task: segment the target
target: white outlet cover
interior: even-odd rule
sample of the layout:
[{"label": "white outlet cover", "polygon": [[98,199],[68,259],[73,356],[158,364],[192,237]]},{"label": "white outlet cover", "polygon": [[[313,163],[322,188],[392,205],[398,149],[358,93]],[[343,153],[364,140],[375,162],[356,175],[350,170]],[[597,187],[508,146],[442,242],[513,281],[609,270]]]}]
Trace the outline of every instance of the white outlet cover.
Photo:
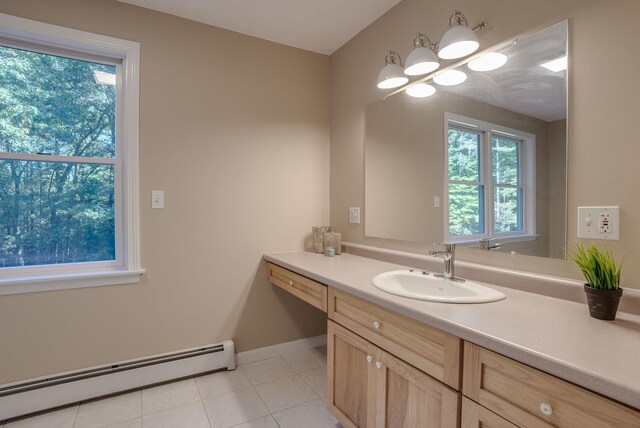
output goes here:
[{"label": "white outlet cover", "polygon": [[[596,206],[594,207],[578,207],[578,238],[611,240],[620,240],[620,219],[619,206]],[[601,231],[600,225],[601,221],[601,216],[608,216],[609,222],[608,231]]]}]

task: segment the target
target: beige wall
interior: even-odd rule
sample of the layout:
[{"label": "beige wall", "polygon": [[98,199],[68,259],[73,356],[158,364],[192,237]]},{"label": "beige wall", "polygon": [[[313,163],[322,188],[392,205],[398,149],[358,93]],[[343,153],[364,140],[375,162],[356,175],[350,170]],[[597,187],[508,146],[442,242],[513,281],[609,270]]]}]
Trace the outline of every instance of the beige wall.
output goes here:
[{"label": "beige wall", "polygon": [[[324,314],[269,285],[260,255],[266,252],[301,249],[311,225],[328,223],[329,177],[329,58],[117,2],[104,0],[0,0],[0,12],[140,42],[141,54],[140,166],[142,265],[147,271],[140,284],[6,296],[0,296],[0,383],[205,344],[233,338],[239,351],[325,333]],[[166,209],[149,210],[151,189],[164,189]]]},{"label": "beige wall", "polygon": [[[640,85],[636,84],[640,59],[633,55],[640,35],[640,27],[634,24],[640,17],[640,2],[633,0],[614,0],[603,2],[592,0],[460,0],[455,5],[445,0],[404,0],[342,47],[331,56],[331,221],[343,234],[343,239],[347,241],[423,253],[427,251],[424,245],[388,241],[364,237],[364,224],[348,225],[348,207],[364,207],[364,107],[385,94],[376,87],[377,74],[384,64],[386,49],[397,49],[403,58],[407,55],[416,32],[421,31],[436,39],[443,34],[453,7],[463,10],[473,26],[482,20],[490,22],[488,28],[478,33],[482,47],[487,47],[527,30],[546,26],[569,17],[570,55],[569,83],[568,240],[570,246],[576,243],[576,217],[577,205],[621,205],[621,241],[609,245],[618,257],[628,255],[623,274],[623,287],[640,288],[640,200],[637,196],[638,185],[637,164],[640,157],[640,147],[635,138],[635,123],[640,112]],[[580,272],[568,261],[467,250],[459,250],[458,259],[525,270],[579,278]],[[593,67],[594,52],[601,66]],[[611,79],[607,70],[615,70]],[[366,223],[367,213],[363,212],[363,219]]]},{"label": "beige wall", "polygon": [[548,146],[548,153],[549,159],[548,168],[549,194],[549,257],[560,258],[565,254],[564,246],[566,231],[566,224],[565,220],[566,212],[566,186],[559,185],[566,177],[566,156],[567,150],[566,137],[567,119],[554,121],[549,123]]},{"label": "beige wall", "polygon": [[[549,204],[565,206],[550,200],[548,140],[549,132],[549,122],[504,109],[441,89],[429,98],[413,98],[401,93],[365,106],[365,210],[367,214],[365,225],[365,236],[376,237],[429,244],[443,241],[445,237],[444,181],[445,177],[445,113],[452,113],[535,135],[536,215],[536,233],[540,235],[536,240],[502,245],[499,251],[515,252],[531,255],[545,256],[549,254]],[[433,208],[433,196],[441,197],[441,208]],[[563,176],[558,176],[554,186],[562,188]],[[559,252],[565,244],[555,240]],[[556,138],[565,138],[557,133]]]}]

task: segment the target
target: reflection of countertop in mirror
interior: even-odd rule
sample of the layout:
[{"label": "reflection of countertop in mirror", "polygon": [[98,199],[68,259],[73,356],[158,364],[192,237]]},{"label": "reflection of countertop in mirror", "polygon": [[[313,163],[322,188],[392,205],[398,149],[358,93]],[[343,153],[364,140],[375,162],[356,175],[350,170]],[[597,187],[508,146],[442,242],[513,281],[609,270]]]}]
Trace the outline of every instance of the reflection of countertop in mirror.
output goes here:
[{"label": "reflection of countertop in mirror", "polygon": [[388,294],[374,287],[370,281],[376,274],[407,267],[400,265],[344,253],[340,256],[330,257],[308,252],[291,252],[264,255],[266,260],[323,283],[358,296],[487,348],[636,408],[640,407],[640,315],[619,312],[616,321],[610,322],[590,318],[586,305],[574,302],[504,287],[486,284],[508,295],[506,300],[483,304],[448,304],[414,300]]}]

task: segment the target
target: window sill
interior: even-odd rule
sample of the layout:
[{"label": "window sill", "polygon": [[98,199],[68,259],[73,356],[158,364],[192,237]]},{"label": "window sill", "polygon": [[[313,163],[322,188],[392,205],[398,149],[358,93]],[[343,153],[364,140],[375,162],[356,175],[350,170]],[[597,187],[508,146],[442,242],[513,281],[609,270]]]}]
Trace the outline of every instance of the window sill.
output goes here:
[{"label": "window sill", "polygon": [[[521,242],[533,241],[538,239],[539,235],[537,234],[524,234],[522,235],[516,235],[500,237],[501,236],[493,237],[491,243],[494,244],[500,243],[501,244],[505,244]],[[451,242],[462,247],[479,247],[479,239],[474,240],[451,241]]]},{"label": "window sill", "polygon": [[142,269],[133,271],[121,270],[97,271],[93,272],[73,273],[15,278],[8,278],[0,279],[0,296],[5,295],[19,294],[81,288],[138,283],[145,270]]}]

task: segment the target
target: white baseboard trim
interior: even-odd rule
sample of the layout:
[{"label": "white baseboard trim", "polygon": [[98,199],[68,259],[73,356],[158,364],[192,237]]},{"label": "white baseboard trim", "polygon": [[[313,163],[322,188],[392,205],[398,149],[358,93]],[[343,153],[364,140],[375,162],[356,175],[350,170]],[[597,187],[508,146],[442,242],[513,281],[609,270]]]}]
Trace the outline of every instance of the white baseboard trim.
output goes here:
[{"label": "white baseboard trim", "polygon": [[313,337],[301,339],[269,346],[242,352],[236,354],[236,365],[242,365],[270,358],[276,357],[310,349],[324,345],[327,343],[327,334]]}]

